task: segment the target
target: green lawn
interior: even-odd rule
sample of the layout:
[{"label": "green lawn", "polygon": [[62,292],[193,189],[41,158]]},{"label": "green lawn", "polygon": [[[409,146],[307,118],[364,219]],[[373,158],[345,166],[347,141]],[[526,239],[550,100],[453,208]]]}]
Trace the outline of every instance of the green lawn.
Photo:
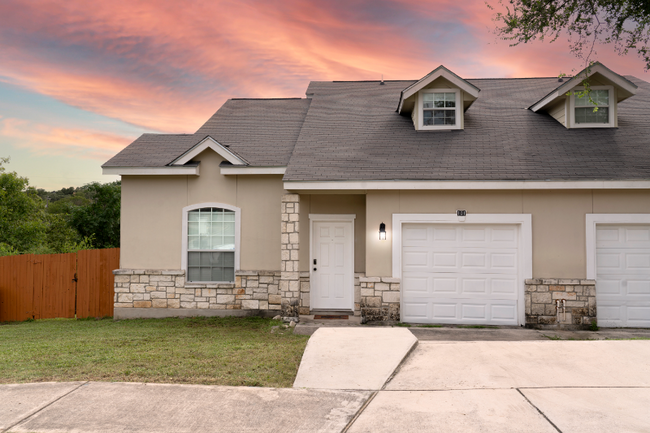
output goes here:
[{"label": "green lawn", "polygon": [[55,381],[111,381],[177,383],[247,386],[290,387],[294,380],[308,337],[291,334],[290,330],[271,331],[279,322],[255,317],[251,318],[224,318],[146,319],[115,321],[111,319],[95,320],[56,319],[4,324],[0,324],[0,383]]}]

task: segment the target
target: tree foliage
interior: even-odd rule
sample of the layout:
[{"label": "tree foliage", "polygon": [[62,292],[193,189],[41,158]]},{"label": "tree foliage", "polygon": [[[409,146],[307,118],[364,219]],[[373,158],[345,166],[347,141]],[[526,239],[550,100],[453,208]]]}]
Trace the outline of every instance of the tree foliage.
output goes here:
[{"label": "tree foliage", "polygon": [[38,196],[35,189],[28,186],[28,179],[19,176],[14,172],[5,172],[4,164],[9,162],[9,158],[0,158],[0,244],[5,244],[2,248],[6,250],[27,251],[45,243],[47,225],[45,221],[45,208],[42,201]]},{"label": "tree foliage", "polygon": [[90,204],[83,206],[79,206],[73,209],[71,221],[72,226],[84,237],[94,236],[94,243],[97,248],[110,248],[119,247],[120,243],[120,209],[121,183],[118,181],[112,183],[102,184],[95,182],[82,187],[87,191]]},{"label": "tree foliage", "polygon": [[619,54],[626,54],[631,50],[636,51],[645,63],[645,70],[650,69],[650,54],[648,45],[650,41],[650,1],[644,0],[499,0],[499,4],[505,7],[505,12],[497,12],[495,19],[497,23],[497,34],[516,45],[537,39],[555,41],[566,31],[573,53],[588,64],[595,55],[595,47],[597,43],[613,44]]},{"label": "tree foliage", "polygon": [[31,187],[27,178],[21,177],[14,172],[7,172],[4,166],[10,159],[0,157],[0,256],[26,253],[39,254],[74,252],[80,249],[119,247],[120,182],[105,184],[93,183],[77,188],[71,187],[49,192]]}]

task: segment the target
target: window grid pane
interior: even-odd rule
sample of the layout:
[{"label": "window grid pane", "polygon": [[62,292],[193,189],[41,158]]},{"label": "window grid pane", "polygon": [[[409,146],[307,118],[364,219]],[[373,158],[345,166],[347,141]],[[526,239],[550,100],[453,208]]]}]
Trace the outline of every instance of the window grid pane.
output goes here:
[{"label": "window grid pane", "polygon": [[601,123],[606,125],[609,121],[609,114],[608,107],[599,107],[598,111],[594,112],[592,107],[577,107],[575,110],[575,120],[576,124]]},{"label": "window grid pane", "polygon": [[423,93],[423,126],[444,125],[455,125],[456,93],[450,92],[432,92],[432,93]]},{"label": "window grid pane", "polygon": [[216,208],[203,208],[195,210],[189,212],[188,231],[188,250],[234,250],[235,213],[229,210]]},{"label": "window grid pane", "polygon": [[235,220],[235,212],[226,209],[216,208],[201,208],[189,212],[188,219],[188,281],[234,281]]},{"label": "window grid pane", "polygon": [[234,252],[188,252],[188,281],[234,281]]}]

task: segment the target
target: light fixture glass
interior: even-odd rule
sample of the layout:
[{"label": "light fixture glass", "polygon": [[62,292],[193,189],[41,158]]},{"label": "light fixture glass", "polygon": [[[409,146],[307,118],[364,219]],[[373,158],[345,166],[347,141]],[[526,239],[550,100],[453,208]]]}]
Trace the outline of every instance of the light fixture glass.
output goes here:
[{"label": "light fixture glass", "polygon": [[379,240],[386,240],[386,227],[384,223],[383,222],[380,224],[379,231]]}]

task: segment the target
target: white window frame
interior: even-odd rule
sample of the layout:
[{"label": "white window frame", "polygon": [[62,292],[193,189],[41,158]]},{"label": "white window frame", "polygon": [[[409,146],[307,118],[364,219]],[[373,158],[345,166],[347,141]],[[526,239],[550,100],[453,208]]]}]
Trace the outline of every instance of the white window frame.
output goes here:
[{"label": "white window frame", "polygon": [[188,281],[188,216],[190,211],[205,208],[219,208],[235,212],[235,232],[234,269],[235,273],[240,270],[240,257],[241,217],[241,209],[235,206],[222,203],[212,202],[206,202],[187,206],[182,209],[182,245],[181,268],[185,273],[186,283],[193,284],[207,284],[232,283],[235,281]]},{"label": "white window frame", "polygon": [[[460,89],[448,88],[430,88],[428,89],[424,89],[419,92],[418,101],[419,126],[417,127],[421,130],[452,130],[461,128],[462,102],[460,99]],[[455,115],[456,125],[424,125],[423,121],[424,119],[424,100],[423,95],[429,93],[455,93]]]},{"label": "white window frame", "polygon": [[[471,225],[475,224],[504,225],[517,225],[519,229],[518,259],[520,264],[519,271],[518,299],[517,303],[518,313],[518,325],[525,325],[525,279],[532,279],[532,214],[467,214],[463,221],[455,214],[393,214],[392,219],[392,277],[402,280],[402,230],[404,224],[454,224]],[[400,292],[400,302],[403,302],[403,292]]]},{"label": "white window frame", "polygon": [[609,96],[608,115],[609,119],[608,123],[576,123],[575,116],[575,110],[576,108],[575,101],[578,96],[574,93],[584,91],[584,87],[576,87],[571,91],[570,98],[570,128],[608,128],[615,127],[615,113],[616,109],[615,104],[613,86],[592,86],[590,90],[608,90]]}]

